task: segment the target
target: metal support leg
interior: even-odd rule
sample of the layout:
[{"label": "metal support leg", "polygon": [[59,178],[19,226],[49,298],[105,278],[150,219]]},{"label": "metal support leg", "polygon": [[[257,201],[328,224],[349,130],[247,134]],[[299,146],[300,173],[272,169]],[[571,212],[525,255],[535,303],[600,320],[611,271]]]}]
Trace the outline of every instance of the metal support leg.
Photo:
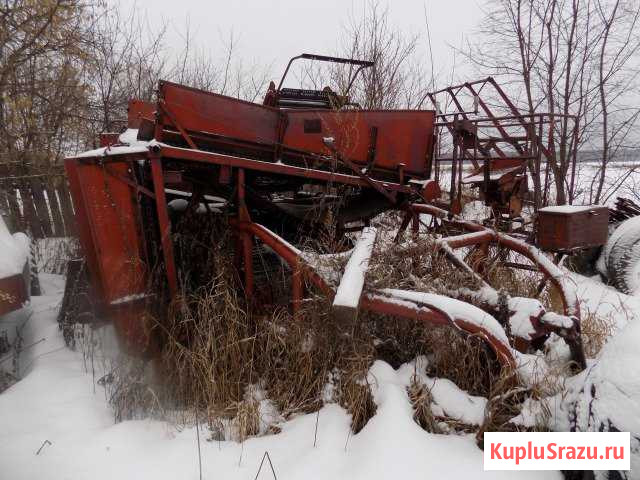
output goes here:
[{"label": "metal support leg", "polygon": [[164,187],[163,171],[161,157],[154,155],[151,159],[151,166],[157,213],[160,231],[160,236],[164,259],[166,273],[171,296],[174,298],[178,291],[177,278],[171,233],[171,227],[167,209],[167,205]]},{"label": "metal support leg", "polygon": [[[248,301],[252,300],[254,288],[253,263],[253,239],[250,233],[245,232],[241,234],[241,238],[243,257],[245,288],[245,294]],[[249,222],[250,218],[245,199],[245,174],[244,169],[239,169],[237,178],[238,186],[238,215],[241,222]]]}]

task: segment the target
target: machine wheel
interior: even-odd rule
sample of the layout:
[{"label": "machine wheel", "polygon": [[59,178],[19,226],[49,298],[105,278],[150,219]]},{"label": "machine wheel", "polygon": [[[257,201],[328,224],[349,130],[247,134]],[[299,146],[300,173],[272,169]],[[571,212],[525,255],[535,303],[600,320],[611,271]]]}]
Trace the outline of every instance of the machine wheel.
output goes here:
[{"label": "machine wheel", "polygon": [[611,236],[605,246],[603,253],[608,279],[616,288],[625,293],[631,294],[640,293],[640,217],[634,217],[621,223]]}]

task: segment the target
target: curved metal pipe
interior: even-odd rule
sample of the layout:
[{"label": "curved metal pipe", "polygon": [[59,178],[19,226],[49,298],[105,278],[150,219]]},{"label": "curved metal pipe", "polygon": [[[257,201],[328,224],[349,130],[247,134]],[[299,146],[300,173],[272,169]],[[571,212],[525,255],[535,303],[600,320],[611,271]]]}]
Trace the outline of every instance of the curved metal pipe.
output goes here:
[{"label": "curved metal pipe", "polygon": [[[503,366],[515,367],[516,363],[512,350],[509,344],[496,337],[496,335],[481,325],[457,316],[426,302],[417,302],[393,297],[392,295],[364,294],[361,299],[360,308],[366,311],[421,321],[434,325],[448,325],[466,333],[480,337],[490,346]],[[315,270],[312,265],[308,264],[301,256],[302,252],[262,225],[251,222],[242,222],[235,219],[230,219],[231,226],[240,231],[252,234],[268,246],[286,262],[294,272],[299,272],[324,293],[331,300],[336,293]],[[294,299],[294,305],[298,299]]]}]

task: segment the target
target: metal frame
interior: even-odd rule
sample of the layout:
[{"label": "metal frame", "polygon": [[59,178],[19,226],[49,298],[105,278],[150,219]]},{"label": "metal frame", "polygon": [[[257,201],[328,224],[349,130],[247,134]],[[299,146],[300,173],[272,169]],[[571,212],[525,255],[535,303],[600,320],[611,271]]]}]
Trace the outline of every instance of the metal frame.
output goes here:
[{"label": "metal frame", "polygon": [[314,60],[333,63],[356,65],[359,66],[351,77],[347,88],[343,95],[347,95],[351,87],[357,76],[362,69],[371,67],[374,65],[374,61],[369,61],[352,59],[304,53],[290,59],[278,85],[277,91],[280,91],[291,66],[294,61],[300,59]]},{"label": "metal frame", "polygon": [[[522,164],[523,170],[528,169],[533,176],[539,179],[541,187],[541,198],[534,198],[533,204],[536,211],[548,204],[549,192],[550,164],[555,161],[552,143],[554,137],[544,130],[545,124],[554,129],[554,124],[560,119],[566,119],[574,124],[568,133],[568,147],[573,149],[578,127],[578,120],[577,116],[552,113],[522,113],[492,76],[482,79],[451,86],[426,94],[421,104],[428,98],[434,107],[438,109],[437,95],[445,94],[454,107],[453,111],[436,114],[440,120],[437,124],[438,151],[442,135],[440,130],[445,129],[452,138],[453,158],[446,158],[436,154],[436,178],[438,178],[440,162],[449,160],[453,162],[451,187],[452,205],[454,196],[460,202],[462,176],[461,171],[464,162],[471,162],[476,170],[485,172],[485,180],[482,186],[484,192],[489,189],[489,171],[500,168],[505,161],[519,160]],[[495,93],[502,109],[508,111],[508,115],[497,116],[486,98],[488,90]],[[475,108],[472,112],[464,109],[460,97],[463,92],[474,97]],[[476,133],[463,138],[457,128],[458,124],[472,126]],[[574,156],[569,167],[571,171],[570,191],[573,190],[576,167],[576,160]],[[507,129],[516,127],[524,129],[524,133],[520,135],[510,134]],[[495,131],[498,135],[488,134],[481,140],[479,131]],[[545,159],[545,172],[541,172],[542,159]],[[504,145],[516,151],[511,153],[503,147]],[[483,115],[479,115],[479,108]],[[548,140],[544,140],[545,134]]]}]

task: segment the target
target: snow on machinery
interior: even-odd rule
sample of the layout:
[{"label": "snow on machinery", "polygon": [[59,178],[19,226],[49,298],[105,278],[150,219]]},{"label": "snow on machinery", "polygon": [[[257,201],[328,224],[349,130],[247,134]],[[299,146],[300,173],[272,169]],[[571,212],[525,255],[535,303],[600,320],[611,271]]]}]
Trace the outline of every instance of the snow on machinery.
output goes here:
[{"label": "snow on machinery", "polygon": [[20,309],[30,300],[30,278],[29,249],[30,241],[24,233],[10,233],[2,217],[0,215],[0,248],[2,252],[0,256],[0,317],[6,314]]},{"label": "snow on machinery", "polygon": [[[586,365],[581,342],[579,303],[566,273],[557,266],[558,255],[604,243],[600,225],[583,231],[566,225],[581,225],[580,220],[555,223],[554,213],[573,220],[580,216],[606,216],[608,211],[592,207],[541,214],[537,225],[521,213],[527,203],[537,211],[546,205],[549,195],[540,158],[551,153],[542,129],[554,119],[547,115],[522,116],[492,78],[431,93],[434,110],[366,110],[349,101],[349,89],[359,71],[371,67],[373,62],[305,54],[294,59],[315,60],[347,65],[354,71],[346,91],[338,95],[328,88],[321,91],[284,88],[271,83],[262,105],[161,81],[156,104],[132,100],[129,106],[128,130],[118,137],[104,137],[106,147],[71,157],[65,161],[97,316],[112,320],[123,344],[132,354],[153,355],[157,348],[151,317],[163,318],[171,301],[186,286],[181,255],[176,254],[175,221],[185,210],[223,218],[235,237],[235,256],[249,307],[262,301],[259,275],[255,271],[254,258],[258,246],[274,252],[290,271],[291,311],[297,314],[308,284],[333,300],[337,319],[356,318],[359,310],[420,321],[427,325],[447,325],[485,340],[501,364],[516,366],[518,352],[540,348],[552,332],[565,339],[577,368]],[[402,214],[395,241],[400,242],[410,225],[413,237],[429,235],[450,264],[477,280],[481,288],[472,293],[476,306],[469,303],[468,293],[451,292],[451,296],[395,289],[363,291],[367,260],[375,247],[376,228],[368,228],[375,216],[392,210]],[[563,314],[547,312],[537,298],[510,297],[488,284],[477,257],[511,268],[535,271],[542,275],[538,293],[550,282],[562,301]],[[319,262],[326,250],[311,256],[301,248],[319,235],[330,232],[336,245],[353,245],[353,256],[337,284],[326,277]],[[461,218],[463,183],[478,188],[492,214],[480,222]],[[494,87],[509,109],[509,115],[495,116],[480,95],[485,85]],[[539,231],[552,245],[556,263],[534,245]],[[462,88],[472,93],[475,109],[466,112],[457,95]],[[452,97],[453,112],[441,112],[436,95],[444,93]],[[545,187],[531,199],[527,192],[527,180],[532,176]],[[439,198],[449,172],[448,202]],[[474,171],[463,178],[463,165],[472,163]],[[353,234],[367,228],[355,242]]]}]

